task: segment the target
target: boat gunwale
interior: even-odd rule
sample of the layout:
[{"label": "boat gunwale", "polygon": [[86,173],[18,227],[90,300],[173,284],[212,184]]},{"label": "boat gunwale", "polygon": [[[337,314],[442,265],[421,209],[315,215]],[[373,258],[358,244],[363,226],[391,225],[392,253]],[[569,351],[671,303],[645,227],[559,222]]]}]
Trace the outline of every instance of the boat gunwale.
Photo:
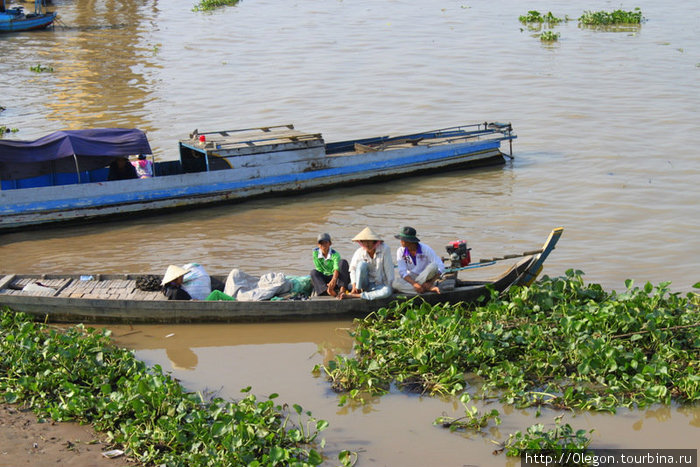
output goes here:
[{"label": "boat gunwale", "polygon": [[[472,281],[470,285],[440,294],[431,293],[411,296],[400,294],[382,300],[344,299],[319,298],[306,300],[285,300],[245,302],[241,301],[170,301],[165,299],[147,300],[92,298],[11,294],[0,293],[0,305],[53,322],[136,323],[162,323],[282,321],[364,316],[383,307],[390,306],[393,302],[415,299],[431,304],[471,302],[489,294],[489,286],[502,293],[522,277],[538,255],[531,255],[521,259],[492,281]],[[52,278],[65,278],[70,276],[74,279],[85,275],[75,274],[64,275],[56,274],[16,274],[13,282],[20,279],[32,278],[48,280]],[[131,274],[103,275],[103,277],[119,277],[111,280],[126,280],[123,278],[138,276]],[[139,315],[139,311],[147,311],[150,315]],[[222,276],[213,274],[214,279],[221,280]]]}]

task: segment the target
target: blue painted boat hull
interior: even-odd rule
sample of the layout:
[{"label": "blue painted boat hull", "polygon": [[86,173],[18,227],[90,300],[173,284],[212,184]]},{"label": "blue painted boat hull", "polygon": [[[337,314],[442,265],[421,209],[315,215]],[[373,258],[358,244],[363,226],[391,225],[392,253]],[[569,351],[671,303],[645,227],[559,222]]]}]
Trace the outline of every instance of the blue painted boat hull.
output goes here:
[{"label": "blue painted boat hull", "polygon": [[47,28],[49,26],[53,23],[56,17],[56,13],[21,15],[11,15],[0,13],[0,32],[17,32]]},{"label": "blue painted boat hull", "polygon": [[[347,142],[325,144],[320,136],[287,131],[283,137],[278,133],[271,138],[266,131],[264,137],[230,139],[229,132],[217,141],[212,134],[204,145],[191,140],[180,141],[181,161],[156,163],[156,176],[152,178],[112,181],[96,181],[53,186],[11,189],[3,181],[3,189],[0,193],[0,231],[18,230],[49,223],[94,220],[115,216],[226,202],[234,202],[261,196],[318,190],[459,168],[503,164],[504,156],[500,149],[501,141],[515,139],[508,128],[507,134],[489,135],[491,139],[482,139],[471,134],[464,136],[442,133],[434,137],[408,135],[409,137],[365,139]],[[166,168],[174,166],[179,170],[189,167],[189,172],[164,175]],[[204,166],[191,168],[195,162]]]}]

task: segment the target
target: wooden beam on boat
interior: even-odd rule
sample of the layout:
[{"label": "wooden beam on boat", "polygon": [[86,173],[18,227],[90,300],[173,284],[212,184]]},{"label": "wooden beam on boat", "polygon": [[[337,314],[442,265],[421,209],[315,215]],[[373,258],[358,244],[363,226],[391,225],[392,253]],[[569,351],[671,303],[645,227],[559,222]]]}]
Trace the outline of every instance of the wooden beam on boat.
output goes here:
[{"label": "wooden beam on boat", "polygon": [[10,275],[6,275],[1,279],[0,280],[0,289],[4,289],[5,288],[12,283],[16,276],[16,274],[8,274]]},{"label": "wooden beam on boat", "polygon": [[355,143],[354,146],[355,152],[362,154],[371,152],[375,152],[378,150],[377,149],[371,146],[359,143]]}]

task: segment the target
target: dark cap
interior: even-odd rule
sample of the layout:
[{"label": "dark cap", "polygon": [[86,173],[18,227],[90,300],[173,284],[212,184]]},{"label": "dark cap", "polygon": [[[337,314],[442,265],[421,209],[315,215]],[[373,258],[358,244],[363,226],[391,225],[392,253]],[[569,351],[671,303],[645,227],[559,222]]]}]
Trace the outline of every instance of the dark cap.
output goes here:
[{"label": "dark cap", "polygon": [[318,235],[317,239],[317,243],[324,242],[331,242],[331,236],[327,233],[322,233]]},{"label": "dark cap", "polygon": [[416,229],[411,227],[407,226],[402,228],[401,232],[395,236],[395,238],[409,242],[415,243],[419,243],[420,241],[416,236]]}]

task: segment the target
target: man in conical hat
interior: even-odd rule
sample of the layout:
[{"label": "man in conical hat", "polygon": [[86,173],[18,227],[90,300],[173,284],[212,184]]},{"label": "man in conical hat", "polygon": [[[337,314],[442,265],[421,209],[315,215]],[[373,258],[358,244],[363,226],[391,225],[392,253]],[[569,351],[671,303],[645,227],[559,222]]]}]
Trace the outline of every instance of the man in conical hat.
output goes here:
[{"label": "man in conical hat", "polygon": [[169,265],[164,276],[161,285],[163,286],[162,293],[170,300],[190,300],[191,296],[182,287],[184,277],[188,270],[175,265]]},{"label": "man in conical hat", "polygon": [[[370,227],[366,227],[352,239],[360,245],[353,255],[350,264],[350,275],[352,290],[345,296],[372,300],[389,297],[393,292],[391,287],[394,277],[394,268],[390,248],[383,241]],[[345,298],[342,294],[339,298]]]}]

